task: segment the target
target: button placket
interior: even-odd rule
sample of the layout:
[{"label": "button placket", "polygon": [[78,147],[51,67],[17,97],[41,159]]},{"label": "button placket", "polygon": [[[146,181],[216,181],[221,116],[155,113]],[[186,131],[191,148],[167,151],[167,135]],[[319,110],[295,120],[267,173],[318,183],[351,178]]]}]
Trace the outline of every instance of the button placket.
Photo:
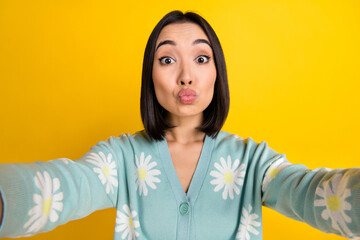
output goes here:
[{"label": "button placket", "polygon": [[190,210],[190,206],[188,202],[184,202],[180,204],[179,209],[181,215],[188,215]]}]

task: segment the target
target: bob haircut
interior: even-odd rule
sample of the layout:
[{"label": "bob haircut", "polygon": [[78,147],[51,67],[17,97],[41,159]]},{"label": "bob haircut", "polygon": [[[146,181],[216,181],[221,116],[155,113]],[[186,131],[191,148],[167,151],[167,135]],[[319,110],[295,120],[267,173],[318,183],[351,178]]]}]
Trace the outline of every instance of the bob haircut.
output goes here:
[{"label": "bob haircut", "polygon": [[156,42],[161,31],[167,25],[175,23],[194,23],[200,26],[208,37],[213,52],[217,75],[215,83],[213,99],[209,105],[203,112],[204,117],[201,126],[196,128],[214,139],[221,129],[225,121],[228,114],[230,101],[226,66],[223,52],[218,38],[214,31],[207,21],[197,14],[192,12],[186,12],[185,14],[180,11],[172,11],[164,16],[158,23],[153,30],[148,40],[144,55],[142,75],[141,98],[140,103],[142,121],[146,132],[149,136],[151,140],[162,140],[165,136],[165,130],[175,127],[165,121],[167,112],[159,103],[156,97],[152,76],[152,71],[153,67]]}]

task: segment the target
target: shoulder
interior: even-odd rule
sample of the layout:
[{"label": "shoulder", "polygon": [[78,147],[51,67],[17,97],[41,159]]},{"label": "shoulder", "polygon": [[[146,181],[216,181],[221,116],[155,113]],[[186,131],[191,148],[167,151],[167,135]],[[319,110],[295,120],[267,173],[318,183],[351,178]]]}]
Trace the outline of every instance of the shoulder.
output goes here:
[{"label": "shoulder", "polygon": [[142,130],[132,134],[130,133],[125,133],[121,134],[118,136],[111,136],[109,137],[105,140],[98,141],[96,145],[91,148],[106,148],[110,150],[131,149],[130,146],[143,145],[149,145],[153,144],[153,143],[147,135],[144,130]]},{"label": "shoulder", "polygon": [[117,137],[111,137],[109,138],[114,138],[119,140],[120,141],[124,142],[125,141],[131,141],[129,142],[138,141],[151,143],[152,142],[146,133],[145,130],[141,130],[134,133],[123,133],[121,134]]},{"label": "shoulder", "polygon": [[221,149],[235,150],[244,149],[249,149],[264,148],[268,147],[268,143],[264,141],[258,142],[254,140],[250,137],[244,138],[240,136],[237,134],[230,133],[225,131],[220,131],[216,138],[215,139],[215,144],[216,148]]},{"label": "shoulder", "polygon": [[228,142],[228,141],[232,142],[230,141],[245,141],[245,139],[244,138],[239,136],[240,135],[230,133],[225,131],[220,131],[216,138],[218,142],[222,142],[224,141]]},{"label": "shoulder", "polygon": [[145,152],[152,152],[156,151],[157,147],[157,141],[155,140],[150,139],[145,130],[141,130],[134,133],[128,133],[120,134],[118,138],[119,143],[120,142],[121,146],[125,151],[129,151],[138,152],[138,151]]},{"label": "shoulder", "polygon": [[240,136],[237,134],[230,133],[225,131],[220,131],[218,135],[216,136],[215,140],[217,143],[218,144],[245,144],[245,145],[250,143],[251,144],[257,143],[250,137],[244,138]]}]

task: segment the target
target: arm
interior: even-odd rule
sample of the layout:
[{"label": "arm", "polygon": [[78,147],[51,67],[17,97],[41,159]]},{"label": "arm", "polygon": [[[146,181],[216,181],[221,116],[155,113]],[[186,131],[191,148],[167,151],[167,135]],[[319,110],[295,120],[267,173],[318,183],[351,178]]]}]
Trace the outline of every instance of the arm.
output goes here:
[{"label": "arm", "polygon": [[271,208],[290,218],[308,223],[310,225],[326,233],[334,233],[350,239],[355,239],[360,236],[360,195],[360,168],[348,169],[340,169],[332,170],[324,168],[315,170],[310,170],[302,165],[293,165],[283,158],[273,163],[267,171],[263,181],[263,205]]},{"label": "arm", "polygon": [[82,218],[97,210],[116,206],[117,199],[119,160],[123,155],[120,153],[119,140],[113,137],[104,142],[100,141],[97,145],[92,147],[89,152],[76,161],[64,158],[54,160],[46,162],[39,162],[19,164],[0,164],[0,191],[2,195],[3,205],[4,209],[2,223],[0,227],[0,238],[5,237],[9,237],[30,236],[38,233],[52,230],[57,226],[65,223],[71,220]]}]

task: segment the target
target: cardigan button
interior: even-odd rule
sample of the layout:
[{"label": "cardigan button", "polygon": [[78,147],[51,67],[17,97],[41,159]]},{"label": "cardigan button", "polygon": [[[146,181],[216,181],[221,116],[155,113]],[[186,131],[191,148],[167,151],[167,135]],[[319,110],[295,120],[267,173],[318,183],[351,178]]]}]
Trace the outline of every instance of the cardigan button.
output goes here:
[{"label": "cardigan button", "polygon": [[189,203],[185,202],[184,202],[180,204],[179,210],[181,215],[187,215],[189,212],[190,208]]}]

